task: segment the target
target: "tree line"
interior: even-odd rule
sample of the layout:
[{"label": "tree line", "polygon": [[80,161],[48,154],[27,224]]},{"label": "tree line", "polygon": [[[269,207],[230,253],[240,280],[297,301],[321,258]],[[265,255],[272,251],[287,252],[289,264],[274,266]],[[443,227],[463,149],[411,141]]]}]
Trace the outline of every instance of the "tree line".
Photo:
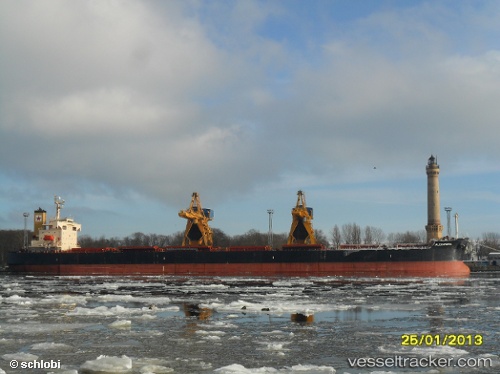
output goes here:
[{"label": "tree line", "polygon": [[[141,232],[137,232],[123,238],[111,237],[113,238],[107,238],[103,236],[99,238],[94,238],[84,235],[79,238],[79,244],[83,247],[109,247],[132,246],[157,246],[161,247],[172,246],[181,246],[184,235],[184,231],[180,231],[170,235],[146,234]],[[217,228],[212,228],[213,236],[213,246],[218,247],[241,246],[265,246],[269,244],[269,237],[268,232],[263,233],[256,230],[252,229],[243,234],[233,235],[229,235]],[[273,233],[273,247],[280,247],[287,242],[288,233]],[[329,241],[327,236],[320,230],[315,230],[315,234],[318,242],[327,246]]]},{"label": "tree line", "polygon": [[[355,223],[347,223],[340,226],[336,225],[332,228],[330,233],[326,234],[321,230],[315,230],[315,235],[318,243],[337,250],[342,244],[360,244],[375,245],[401,243],[422,243],[426,241],[426,234],[425,230],[385,234],[382,229],[372,226],[362,227]],[[137,232],[122,238],[114,237],[107,238],[103,236],[96,238],[86,235],[79,236],[79,244],[83,247],[96,247],[100,248],[107,247],[136,246],[157,246],[161,247],[174,246],[181,246],[184,232],[180,231],[170,235],[148,234]],[[260,232],[254,229],[250,230],[243,234],[229,235],[217,228],[212,228],[214,246],[226,247],[233,246],[263,246],[268,245],[269,237],[267,232]],[[23,247],[24,230],[0,230],[0,264],[6,264],[6,252],[16,250]],[[482,234],[482,240],[478,240],[479,246],[478,254],[483,256],[494,250],[500,250],[500,233],[488,232]],[[288,233],[273,233],[273,248],[279,248],[287,242]],[[32,238],[33,232],[29,231],[27,237]]]},{"label": "tree line", "polygon": [[366,226],[363,228],[359,225],[355,223],[348,223],[341,226],[335,225],[331,231],[331,244],[333,248],[339,248],[341,244],[356,244],[379,245],[386,243],[422,243],[426,241],[426,234],[425,230],[415,231],[408,231],[401,233],[391,233],[387,236],[382,229],[372,226]]},{"label": "tree line", "polygon": [[23,246],[24,238],[24,230],[0,230],[0,264],[5,264],[6,260],[6,252],[11,251],[17,250]]},{"label": "tree line", "polygon": [[[393,233],[386,235],[382,229],[372,226],[367,226],[363,228],[359,225],[355,223],[349,223],[341,226],[335,225],[328,235],[322,230],[315,230],[315,236],[318,243],[328,247],[337,248],[342,244],[368,244],[379,245],[383,243],[418,243],[425,242],[426,238],[426,234],[425,230],[417,231],[408,231],[401,233]],[[180,231],[170,235],[146,234],[141,232],[137,232],[123,238],[112,237],[108,238],[102,236],[98,238],[94,238],[85,235],[80,237],[79,242],[82,247],[109,247],[132,246],[157,246],[161,247],[172,246],[180,246],[184,235],[184,231]],[[252,229],[243,234],[238,234],[232,236],[217,228],[212,228],[214,246],[226,247],[233,246],[264,246],[269,244],[269,237],[268,232],[259,232],[258,230]],[[273,233],[272,247],[279,248],[288,241],[288,233]]]}]

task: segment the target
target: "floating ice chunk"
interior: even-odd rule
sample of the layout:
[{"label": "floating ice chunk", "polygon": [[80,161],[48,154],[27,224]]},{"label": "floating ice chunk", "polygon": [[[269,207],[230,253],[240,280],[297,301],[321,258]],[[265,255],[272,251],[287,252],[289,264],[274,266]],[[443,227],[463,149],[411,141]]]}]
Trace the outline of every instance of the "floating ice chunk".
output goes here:
[{"label": "floating ice chunk", "polygon": [[284,281],[276,281],[272,283],[274,285],[272,286],[281,287],[290,287],[292,286],[292,282],[290,281],[286,281],[282,280]]},{"label": "floating ice chunk", "polygon": [[273,351],[277,351],[284,350],[284,343],[272,342],[270,343],[266,343],[267,349]]},{"label": "floating ice chunk", "polygon": [[119,314],[126,314],[143,313],[142,309],[136,308],[128,308],[118,305],[109,308],[105,306],[101,306],[94,308],[77,307],[73,310],[66,313],[66,315],[70,315],[93,316],[111,316]]},{"label": "floating ice chunk", "polygon": [[39,301],[39,303],[44,304],[58,304],[69,307],[78,304],[85,305],[87,302],[87,296],[63,295],[49,295]]},{"label": "floating ice chunk", "polygon": [[2,369],[0,367],[0,374],[6,374],[6,372]]},{"label": "floating ice chunk", "polygon": [[450,356],[455,357],[465,355],[469,353],[468,351],[461,349],[449,346],[440,346],[418,347],[395,347],[397,348],[381,346],[378,350],[383,353],[400,354],[415,354],[423,356],[431,355],[436,356]]},{"label": "floating ice chunk", "polygon": [[132,368],[132,360],[124,354],[120,357],[100,355],[96,360],[86,361],[81,367],[82,373],[125,373],[129,372]]},{"label": "floating ice chunk", "polygon": [[295,365],[290,368],[292,373],[300,373],[321,374],[328,374],[326,373],[332,374],[336,373],[336,371],[333,367],[327,366],[304,365],[303,365],[298,364],[300,365]]},{"label": "floating ice chunk", "polygon": [[68,315],[74,315],[93,316],[98,315],[102,316],[106,316],[113,315],[106,306],[101,306],[94,308],[90,308],[78,307],[73,310],[66,313]]},{"label": "floating ice chunk", "polygon": [[234,364],[216,369],[213,371],[225,374],[266,374],[271,373],[296,374],[335,374],[336,370],[332,367],[328,366],[302,365],[296,365],[291,367],[287,367],[280,369],[276,369],[271,367],[251,368],[247,368],[242,365],[238,364]]},{"label": "floating ice chunk", "polygon": [[139,318],[143,320],[149,320],[156,319],[156,315],[146,314],[144,314],[139,317]]},{"label": "floating ice chunk", "polygon": [[414,347],[409,350],[413,353],[425,356],[430,355],[441,356],[439,355],[446,356],[450,356],[454,357],[468,354],[468,351],[449,346],[433,346],[429,347]]},{"label": "floating ice chunk", "polygon": [[117,329],[130,329],[131,327],[131,321],[129,320],[117,320],[108,325],[109,327]]},{"label": "floating ice chunk", "polygon": [[10,332],[31,334],[34,333],[48,333],[52,332],[72,330],[84,328],[95,325],[96,324],[84,323],[46,323],[42,324],[38,322],[32,323],[26,323],[16,324],[12,323],[8,325],[5,325],[5,330],[2,332]]},{"label": "floating ice chunk", "polygon": [[284,331],[280,330],[273,330],[268,332],[266,331],[261,332],[262,335],[285,335],[286,333]]},{"label": "floating ice chunk", "polygon": [[154,367],[152,366],[164,367],[167,365],[171,364],[172,361],[164,360],[166,359],[152,358],[145,357],[141,358],[140,357],[135,359],[134,360],[134,367]]},{"label": "floating ice chunk", "polygon": [[130,294],[126,295],[121,295],[107,294],[105,295],[98,295],[97,298],[98,300],[103,301],[111,302],[124,301],[126,302],[130,301],[134,301],[134,297],[131,295]]},{"label": "floating ice chunk", "polygon": [[221,337],[219,336],[207,335],[209,336],[204,336],[203,339],[206,340],[216,341],[221,340]]},{"label": "floating ice chunk", "polygon": [[148,310],[154,312],[158,311],[159,312],[163,312],[167,311],[168,312],[179,312],[180,310],[181,309],[177,306],[167,306],[169,307],[160,308],[156,307],[156,309],[148,307],[149,308],[143,308],[143,312],[144,311]]},{"label": "floating ice chunk", "polygon": [[234,324],[222,321],[215,321],[211,324],[207,325],[204,325],[208,328],[237,328],[238,326]]},{"label": "floating ice chunk", "polygon": [[215,335],[222,336],[226,334],[226,332],[222,331],[210,331],[202,330],[198,330],[194,333],[202,335]]},{"label": "floating ice chunk", "polygon": [[5,360],[9,361],[14,360],[26,362],[29,361],[33,361],[38,359],[38,357],[39,356],[28,353],[20,352],[9,354],[5,354],[1,357]]},{"label": "floating ice chunk", "polygon": [[13,295],[3,299],[3,302],[8,303],[24,305],[27,305],[32,304],[32,300],[28,298],[19,296],[20,295],[14,294],[16,295]]},{"label": "floating ice chunk", "polygon": [[32,345],[31,349],[36,350],[52,350],[69,349],[72,347],[68,345],[63,343],[46,342],[44,343],[39,343]]},{"label": "floating ice chunk", "polygon": [[214,372],[218,372],[224,374],[230,374],[235,373],[240,374],[263,373],[279,373],[276,369],[268,367],[264,367],[257,369],[248,369],[242,365],[238,364],[234,364],[223,367],[214,370]]},{"label": "floating ice chunk", "polygon": [[170,373],[174,372],[174,369],[168,367],[157,365],[147,365],[142,367],[141,366],[140,373],[147,374],[157,374]]}]

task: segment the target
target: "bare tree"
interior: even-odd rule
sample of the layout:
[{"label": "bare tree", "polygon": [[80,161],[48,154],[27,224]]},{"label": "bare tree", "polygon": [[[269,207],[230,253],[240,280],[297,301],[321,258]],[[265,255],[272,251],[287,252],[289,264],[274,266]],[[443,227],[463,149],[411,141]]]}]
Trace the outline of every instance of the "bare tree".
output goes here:
[{"label": "bare tree", "polygon": [[426,234],[425,230],[422,230],[418,231],[407,231],[403,233],[391,233],[388,237],[388,241],[392,242],[393,243],[422,243],[426,241]]},{"label": "bare tree", "polygon": [[231,237],[227,235],[221,230],[217,228],[213,228],[212,230],[213,234],[213,243],[214,247],[229,247],[231,244]]},{"label": "bare tree", "polygon": [[373,241],[372,230],[371,226],[366,226],[364,232],[364,243],[367,244],[373,244]]},{"label": "bare tree", "polygon": [[170,243],[170,239],[168,236],[164,235],[157,234],[151,233],[153,234],[146,235],[147,243],[148,246],[153,246],[164,247],[169,245]]},{"label": "bare tree", "polygon": [[273,236],[273,248],[280,248],[282,245],[287,243],[289,233],[283,232],[285,233],[274,233]]},{"label": "bare tree", "polygon": [[170,236],[170,245],[175,246],[181,246],[184,238],[184,231],[179,231],[171,235]]},{"label": "bare tree", "polygon": [[143,246],[148,245],[149,240],[144,233],[140,232],[136,232],[131,235],[126,237],[123,239],[125,247],[126,246]]},{"label": "bare tree", "polygon": [[376,227],[370,226],[366,226],[365,228],[364,241],[365,244],[380,244],[384,241],[385,237],[385,235],[382,229]]},{"label": "bare tree", "polygon": [[340,230],[338,226],[339,225],[335,225],[332,230],[332,240],[333,248],[337,249],[339,248],[341,243],[342,243],[342,238]]},{"label": "bare tree", "polygon": [[500,234],[492,232],[487,232],[482,234],[482,240],[484,244],[494,248],[500,248]]},{"label": "bare tree", "polygon": [[319,229],[315,230],[314,230],[317,243],[320,244],[322,244],[328,247],[329,244],[327,236],[324,234],[323,230]]},{"label": "bare tree", "polygon": [[485,256],[489,254],[489,253],[498,249],[500,249],[500,234],[492,232],[487,232],[482,234],[482,240],[480,243],[480,248],[478,252],[478,255],[483,256]]},{"label": "bare tree", "polygon": [[342,227],[342,236],[344,240],[345,243],[352,244],[361,244],[361,227],[355,223],[352,223],[348,224],[344,224]]},{"label": "bare tree", "polygon": [[[24,234],[23,230],[0,230],[0,265],[6,261],[7,251],[13,251],[21,249],[23,245],[23,240]],[[29,237],[31,237],[32,231],[29,232]]]},{"label": "bare tree", "polygon": [[244,234],[234,236],[231,241],[231,245],[236,246],[250,245],[251,246],[264,246],[268,244],[268,233],[261,233],[255,229],[251,229]]}]

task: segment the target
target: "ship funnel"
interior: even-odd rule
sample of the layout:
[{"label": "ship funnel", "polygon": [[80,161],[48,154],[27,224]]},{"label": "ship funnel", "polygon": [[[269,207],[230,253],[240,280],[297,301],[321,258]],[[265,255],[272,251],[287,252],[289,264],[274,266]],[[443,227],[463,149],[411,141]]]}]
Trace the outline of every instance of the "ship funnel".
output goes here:
[{"label": "ship funnel", "polygon": [[47,212],[41,208],[39,207],[38,209],[34,211],[34,235],[36,239],[38,239],[40,230],[41,230],[46,223],[46,216]]}]

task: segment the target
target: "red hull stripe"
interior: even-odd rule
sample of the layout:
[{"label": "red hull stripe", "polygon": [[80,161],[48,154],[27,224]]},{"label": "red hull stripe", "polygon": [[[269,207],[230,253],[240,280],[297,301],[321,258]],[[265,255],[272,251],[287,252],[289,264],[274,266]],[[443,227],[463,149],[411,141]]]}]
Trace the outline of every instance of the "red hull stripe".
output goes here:
[{"label": "red hull stripe", "polygon": [[470,273],[470,269],[461,261],[417,261],[413,262],[363,262],[341,263],[242,263],[228,264],[224,263],[182,264],[117,264],[107,265],[103,264],[87,265],[11,265],[12,271],[33,272],[63,275],[94,275],[133,274],[156,275],[160,274],[171,275],[198,275],[221,276],[274,276],[278,275],[295,276],[345,276],[354,275],[377,276],[409,276],[438,277],[467,277]]}]

